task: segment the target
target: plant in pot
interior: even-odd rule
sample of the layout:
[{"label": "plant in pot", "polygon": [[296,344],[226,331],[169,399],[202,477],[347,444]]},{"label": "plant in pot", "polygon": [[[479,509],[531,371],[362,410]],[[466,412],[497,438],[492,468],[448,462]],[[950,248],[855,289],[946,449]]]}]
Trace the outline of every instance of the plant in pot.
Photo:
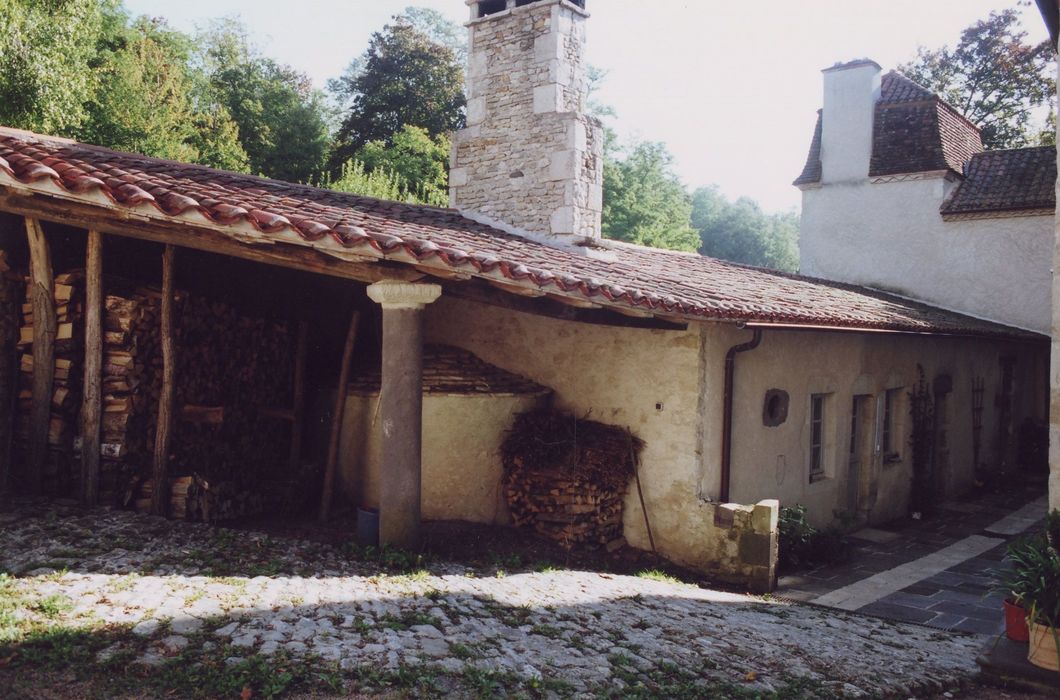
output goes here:
[{"label": "plant in pot", "polygon": [[1019,642],[1029,642],[1029,630],[1027,622],[1027,613],[1024,603],[1027,591],[1034,588],[1035,562],[1040,556],[1040,545],[1035,542],[1035,538],[1022,538],[1009,545],[1006,558],[1010,565],[1007,569],[992,571],[998,581],[992,591],[1004,595],[1005,630],[1007,638]]},{"label": "plant in pot", "polygon": [[1047,534],[1030,539],[1026,558],[1018,564],[1026,581],[1026,587],[1023,593],[1023,604],[1027,611],[1030,637],[1028,659],[1033,665],[1060,672],[1060,548],[1060,511],[1053,511],[1048,518]]}]

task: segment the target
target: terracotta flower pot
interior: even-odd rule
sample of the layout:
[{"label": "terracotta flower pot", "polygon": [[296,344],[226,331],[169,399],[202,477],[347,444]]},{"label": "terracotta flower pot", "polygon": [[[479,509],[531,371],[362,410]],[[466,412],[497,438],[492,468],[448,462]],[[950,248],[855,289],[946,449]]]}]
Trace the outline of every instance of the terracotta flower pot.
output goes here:
[{"label": "terracotta flower pot", "polygon": [[1055,671],[1060,671],[1060,653],[1058,649],[1057,640],[1060,635],[1060,629],[1034,623],[1030,623],[1030,640],[1028,656],[1029,662],[1042,668]]},{"label": "terracotta flower pot", "polygon": [[1028,642],[1030,638],[1026,610],[1020,605],[1013,603],[1006,599],[1003,603],[1005,616],[1005,622],[1006,636],[1013,641],[1022,642]]}]

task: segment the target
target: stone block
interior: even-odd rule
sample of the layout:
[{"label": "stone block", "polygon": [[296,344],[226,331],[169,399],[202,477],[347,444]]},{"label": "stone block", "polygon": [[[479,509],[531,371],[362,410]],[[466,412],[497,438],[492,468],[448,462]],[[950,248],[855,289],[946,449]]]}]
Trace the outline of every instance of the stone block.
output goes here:
[{"label": "stone block", "polygon": [[534,58],[536,62],[544,63],[553,60],[557,60],[564,57],[564,44],[563,37],[560,33],[553,31],[538,36],[534,41]]},{"label": "stone block", "polygon": [[753,566],[771,567],[773,560],[773,546],[775,539],[771,535],[755,534],[745,534],[740,538],[739,547],[739,557],[742,563]]},{"label": "stone block", "polygon": [[735,515],[739,507],[737,504],[719,504],[715,510],[714,523],[716,527],[730,529],[735,525]]},{"label": "stone block", "polygon": [[573,234],[575,229],[575,220],[574,209],[571,207],[560,207],[550,216],[550,230],[553,235],[566,235]]},{"label": "stone block", "polygon": [[772,499],[761,501],[754,506],[752,517],[752,527],[755,533],[762,534],[768,534],[777,530],[779,522],[779,513],[780,505],[778,500]]},{"label": "stone block", "polygon": [[543,86],[535,87],[533,95],[533,110],[535,114],[543,114],[556,112],[560,110],[562,98],[562,89],[557,84],[549,84]]},{"label": "stone block", "polygon": [[470,126],[480,124],[485,121],[487,112],[486,101],[486,97],[478,97],[468,100],[466,114],[467,124]]},{"label": "stone block", "polygon": [[576,168],[577,158],[577,152],[568,150],[566,151],[553,152],[550,156],[548,171],[545,180],[548,181],[562,181],[573,180]]},{"label": "stone block", "polygon": [[450,169],[449,180],[450,187],[462,187],[468,184],[469,180],[469,176],[467,168],[455,168],[451,170]]}]

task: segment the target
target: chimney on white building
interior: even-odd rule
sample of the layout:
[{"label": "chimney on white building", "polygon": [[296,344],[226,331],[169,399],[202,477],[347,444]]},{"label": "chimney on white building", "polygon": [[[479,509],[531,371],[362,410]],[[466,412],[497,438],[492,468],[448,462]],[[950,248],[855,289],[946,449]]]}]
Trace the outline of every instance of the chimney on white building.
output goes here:
[{"label": "chimney on white building", "polygon": [[873,145],[874,116],[881,89],[881,67],[873,61],[864,59],[834,66],[823,71],[824,90],[821,143],[821,184],[866,180],[869,174]]},{"label": "chimney on white building", "polygon": [[583,54],[586,18],[585,0],[465,0],[470,7],[466,128],[454,135],[450,176],[450,204],[465,214],[513,230],[573,242],[601,236],[603,164],[603,133],[598,121],[586,113],[588,79]]}]

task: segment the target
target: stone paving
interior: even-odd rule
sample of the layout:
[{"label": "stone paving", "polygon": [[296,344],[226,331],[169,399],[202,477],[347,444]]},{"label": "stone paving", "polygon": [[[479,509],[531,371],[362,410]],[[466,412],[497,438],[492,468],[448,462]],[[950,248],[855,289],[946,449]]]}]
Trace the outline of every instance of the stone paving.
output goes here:
[{"label": "stone paving", "polygon": [[225,652],[233,664],[254,655],[282,654],[328,661],[352,675],[365,668],[394,670],[429,665],[456,676],[471,669],[505,672],[526,679],[551,679],[564,693],[613,695],[640,683],[650,688],[655,672],[673,668],[696,679],[704,697],[730,697],[710,690],[724,685],[750,694],[813,687],[807,697],[918,696],[959,686],[974,675],[978,638],[768,599],[710,590],[665,579],[563,570],[505,572],[470,569],[456,562],[433,562],[424,570],[392,575],[378,560],[364,561],[336,547],[117,512],[93,511],[36,502],[0,514],[0,566],[27,599],[69,599],[63,623],[88,630],[119,625],[131,633],[99,653],[100,660],[136,647],[138,664],[159,665],[196,645]]},{"label": "stone paving", "polygon": [[853,550],[849,562],[822,566],[781,578],[778,597],[807,602],[936,627],[984,635],[996,634],[1002,627],[1002,595],[993,591],[996,571],[1003,568],[1008,541],[1041,523],[1047,506],[1038,486],[1018,487],[976,499],[944,503],[934,517],[921,520],[904,520],[882,528],[869,528],[847,538]]}]

